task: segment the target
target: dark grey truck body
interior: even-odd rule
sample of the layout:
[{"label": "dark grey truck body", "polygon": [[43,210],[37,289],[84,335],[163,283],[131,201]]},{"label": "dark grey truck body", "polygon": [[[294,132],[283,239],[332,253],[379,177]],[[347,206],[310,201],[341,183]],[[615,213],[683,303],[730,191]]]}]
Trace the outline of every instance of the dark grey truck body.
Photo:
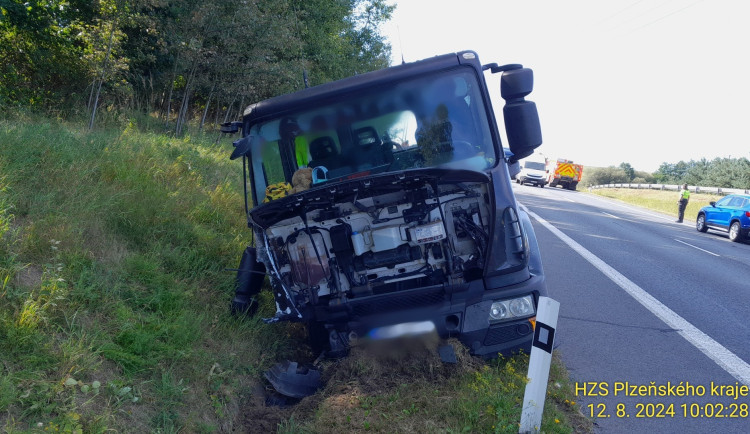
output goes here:
[{"label": "dark grey truck body", "polygon": [[[248,225],[254,232],[254,245],[247,248],[240,265],[233,310],[253,313],[264,276],[268,275],[278,311],[266,321],[305,321],[313,343],[332,354],[345,354],[350,345],[359,339],[383,339],[426,332],[460,339],[474,355],[489,357],[530,347],[538,298],[547,292],[535,234],[528,217],[517,205],[511,186],[511,166],[542,143],[535,104],[523,99],[532,89],[531,71],[518,65],[481,65],[475,52],[466,51],[384,69],[259,102],[247,108],[242,121],[227,126],[228,131],[241,125],[243,138],[237,141],[231,158],[242,158],[248,194],[256,206],[248,210]],[[485,78],[490,72],[502,72],[501,87],[505,100],[504,117],[512,154],[503,149]],[[312,169],[313,184],[306,190],[284,195],[286,186],[304,166]]]}]

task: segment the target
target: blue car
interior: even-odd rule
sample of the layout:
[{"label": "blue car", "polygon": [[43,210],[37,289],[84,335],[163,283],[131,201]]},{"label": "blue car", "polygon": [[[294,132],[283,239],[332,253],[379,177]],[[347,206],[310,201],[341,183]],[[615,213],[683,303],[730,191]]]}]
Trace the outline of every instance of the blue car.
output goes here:
[{"label": "blue car", "polygon": [[712,229],[727,232],[731,241],[737,242],[748,239],[750,232],[750,195],[739,195],[733,194],[727,196],[700,209],[696,222],[696,229],[700,232],[705,232],[709,229]]}]

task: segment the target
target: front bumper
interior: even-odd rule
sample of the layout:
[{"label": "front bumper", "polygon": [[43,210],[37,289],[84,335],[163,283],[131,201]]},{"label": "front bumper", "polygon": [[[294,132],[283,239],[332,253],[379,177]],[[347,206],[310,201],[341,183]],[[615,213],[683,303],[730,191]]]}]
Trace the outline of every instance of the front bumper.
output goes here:
[{"label": "front bumper", "polygon": [[542,185],[546,185],[547,183],[546,179],[542,178],[524,177],[523,179],[522,177],[522,182],[527,184]]},{"label": "front bumper", "polygon": [[445,288],[441,286],[421,288],[351,300],[346,309],[333,312],[326,309],[317,309],[316,320],[336,329],[339,335],[355,339],[368,336],[373,330],[397,324],[409,324],[428,321],[434,323],[436,333],[442,338],[456,337],[469,349],[471,354],[488,358],[495,358],[499,354],[508,355],[519,350],[530,351],[533,334],[533,328],[529,317],[499,322],[490,322],[489,315],[490,307],[494,301],[524,296],[532,293],[536,305],[540,295],[547,295],[543,275],[532,275],[529,279],[518,284],[492,289],[492,282],[485,279],[476,280],[457,288]]}]

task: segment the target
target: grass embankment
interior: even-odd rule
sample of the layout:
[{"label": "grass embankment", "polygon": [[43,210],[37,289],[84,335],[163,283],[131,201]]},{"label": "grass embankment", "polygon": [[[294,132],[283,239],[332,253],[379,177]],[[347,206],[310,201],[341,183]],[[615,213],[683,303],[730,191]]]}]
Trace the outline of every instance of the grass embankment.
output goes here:
[{"label": "grass embankment", "polygon": [[[678,208],[677,204],[679,193],[675,191],[649,190],[643,189],[610,188],[604,189],[595,189],[590,192],[598,195],[623,201],[624,202],[667,214],[672,216],[677,217]],[[693,223],[696,219],[698,211],[704,206],[708,205],[712,201],[716,201],[723,196],[715,194],[691,193],[689,202],[685,212],[684,221]]]},{"label": "grass embankment", "polygon": [[[460,353],[462,363],[453,368],[432,362],[408,364],[395,360],[383,366],[355,356],[338,362],[325,362],[326,388],[290,408],[265,407],[262,373],[276,361],[300,356],[300,327],[293,325],[266,325],[256,319],[236,319],[227,314],[235,277],[222,269],[236,266],[249,238],[243,215],[239,164],[227,159],[229,147],[139,132],[135,128],[89,133],[53,121],[0,121],[0,428],[8,432],[69,432],[204,432],[280,430],[286,432],[375,431],[517,431],[527,360],[522,356],[487,364]],[[568,432],[589,427],[577,410],[563,366],[554,364],[543,428],[546,432]],[[272,302],[266,293],[260,314],[272,315]]]}]

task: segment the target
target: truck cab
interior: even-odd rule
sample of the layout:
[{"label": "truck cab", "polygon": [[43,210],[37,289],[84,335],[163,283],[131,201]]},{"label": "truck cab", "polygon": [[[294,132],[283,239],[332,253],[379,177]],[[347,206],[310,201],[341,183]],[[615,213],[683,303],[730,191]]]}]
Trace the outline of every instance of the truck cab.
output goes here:
[{"label": "truck cab", "polygon": [[[330,355],[343,355],[359,339],[378,340],[413,334],[432,333],[444,337],[457,337],[475,355],[490,357],[530,348],[538,299],[547,291],[536,239],[529,217],[518,207],[512,190],[509,167],[542,144],[536,105],[524,99],[533,89],[532,71],[519,65],[482,65],[475,52],[465,51],[371,72],[262,101],[246,108],[242,121],[225,125],[227,133],[242,129],[242,138],[235,142],[231,159],[243,159],[248,227],[254,232],[254,245],[248,246],[239,267],[233,311],[254,314],[257,304],[256,297],[268,276],[277,311],[267,322],[298,321],[306,323],[312,343]],[[504,153],[485,77],[499,72],[501,93],[506,102],[503,110],[510,153]]]}]

